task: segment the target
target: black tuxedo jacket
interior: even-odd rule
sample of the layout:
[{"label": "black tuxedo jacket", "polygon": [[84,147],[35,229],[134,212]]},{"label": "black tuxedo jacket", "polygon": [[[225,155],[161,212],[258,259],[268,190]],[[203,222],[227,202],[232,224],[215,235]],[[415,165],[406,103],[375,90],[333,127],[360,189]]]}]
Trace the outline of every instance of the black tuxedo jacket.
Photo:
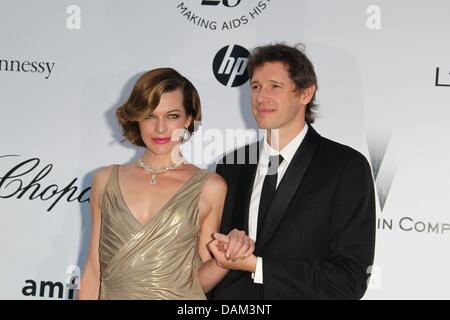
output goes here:
[{"label": "black tuxedo jacket", "polygon": [[[368,269],[373,263],[375,240],[375,206],[373,180],[370,167],[365,157],[355,150],[322,137],[310,126],[307,134],[296,152],[279,185],[257,235],[255,255],[263,258],[263,285],[255,284],[249,272],[231,271],[216,287],[209,297],[215,299],[357,299],[362,297],[365,292],[369,273]],[[249,205],[259,156],[258,144],[253,144],[228,154],[217,167],[216,171],[227,181],[228,189],[221,226],[221,232],[226,234],[234,228],[248,232]]]}]

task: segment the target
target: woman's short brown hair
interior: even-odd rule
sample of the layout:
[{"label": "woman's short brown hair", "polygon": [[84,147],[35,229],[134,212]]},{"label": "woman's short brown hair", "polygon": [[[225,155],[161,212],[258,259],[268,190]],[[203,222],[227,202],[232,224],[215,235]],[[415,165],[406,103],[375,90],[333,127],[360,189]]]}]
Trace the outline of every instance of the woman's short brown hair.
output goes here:
[{"label": "woman's short brown hair", "polygon": [[181,89],[183,96],[183,106],[187,115],[192,117],[192,121],[187,129],[192,134],[195,130],[194,125],[195,121],[201,121],[201,105],[199,96],[197,90],[190,81],[175,70],[171,68],[159,68],[148,71],[139,78],[133,88],[129,98],[124,104],[117,109],[116,114],[124,137],[134,145],[145,147],[144,143],[141,136],[138,122],[154,111],[160,101],[162,94]]}]

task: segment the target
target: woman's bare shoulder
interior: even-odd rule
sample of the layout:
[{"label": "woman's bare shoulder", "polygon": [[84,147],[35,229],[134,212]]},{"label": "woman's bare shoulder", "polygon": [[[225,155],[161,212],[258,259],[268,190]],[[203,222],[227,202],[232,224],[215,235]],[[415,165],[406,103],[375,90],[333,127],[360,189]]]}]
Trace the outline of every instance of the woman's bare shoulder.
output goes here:
[{"label": "woman's bare shoulder", "polygon": [[114,164],[110,164],[112,165],[107,165],[96,170],[93,176],[91,185],[92,191],[92,193],[100,195],[103,191],[108,181],[113,169],[116,165]]},{"label": "woman's bare shoulder", "polygon": [[226,182],[223,177],[218,174],[214,172],[209,172],[208,177],[205,183],[207,183],[212,187],[226,188],[227,186]]},{"label": "woman's bare shoulder", "polygon": [[214,172],[208,171],[210,170],[203,169],[192,164],[189,164],[189,170],[192,171],[192,175],[198,174],[201,171],[205,171],[207,174],[206,181],[205,181],[202,189],[207,190],[217,188],[220,190],[225,188],[225,192],[226,191],[227,185],[225,181],[221,176]]},{"label": "woman's bare shoulder", "polygon": [[95,171],[93,178],[93,183],[103,184],[104,183],[108,180],[115,165],[113,164],[112,164],[100,168]]},{"label": "woman's bare shoulder", "polygon": [[206,199],[210,199],[211,201],[215,201],[221,198],[226,194],[227,190],[227,185],[225,181],[221,176],[214,172],[209,172],[209,173],[203,186],[202,191],[202,195],[204,195]]}]

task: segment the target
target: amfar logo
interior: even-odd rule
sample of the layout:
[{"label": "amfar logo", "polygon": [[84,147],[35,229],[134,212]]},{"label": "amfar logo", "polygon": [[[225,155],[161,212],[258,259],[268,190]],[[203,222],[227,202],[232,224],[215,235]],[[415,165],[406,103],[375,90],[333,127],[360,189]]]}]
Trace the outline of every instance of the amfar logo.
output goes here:
[{"label": "amfar logo", "polygon": [[243,47],[238,45],[230,45],[224,47],[218,51],[213,60],[213,71],[216,78],[219,82],[225,86],[237,87],[242,85],[249,79],[247,71],[247,67],[249,51]]},{"label": "amfar logo", "polygon": [[67,268],[66,272],[67,276],[65,283],[56,281],[37,281],[30,279],[25,280],[26,285],[22,288],[22,292],[23,296],[30,297],[50,298],[67,299],[73,300],[75,298],[75,294],[76,290],[80,288],[80,269],[77,265],[72,265]]},{"label": "amfar logo", "polygon": [[270,4],[270,0],[245,0],[189,0],[178,3],[177,8],[182,17],[186,19],[189,22],[205,30],[220,31],[225,31],[234,30],[254,20],[263,14],[267,9]]},{"label": "amfar logo", "polygon": [[450,68],[449,68],[446,70],[442,71],[441,72],[439,67],[436,68],[435,86],[437,86],[450,87]]}]

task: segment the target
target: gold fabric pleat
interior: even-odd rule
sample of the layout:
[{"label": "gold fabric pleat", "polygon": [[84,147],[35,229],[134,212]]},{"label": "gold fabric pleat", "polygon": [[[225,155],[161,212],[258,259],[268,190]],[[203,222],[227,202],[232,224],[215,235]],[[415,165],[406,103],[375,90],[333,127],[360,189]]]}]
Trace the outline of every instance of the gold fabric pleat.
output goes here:
[{"label": "gold fabric pleat", "polygon": [[135,218],[125,203],[118,181],[118,165],[114,165],[105,189],[101,203],[102,220],[99,249],[101,276],[100,299],[206,299],[198,279],[197,272],[202,262],[198,252],[199,216],[198,204],[201,188],[209,173],[207,170],[200,170],[186,182],[177,192],[151,219],[147,224],[143,225]]}]

